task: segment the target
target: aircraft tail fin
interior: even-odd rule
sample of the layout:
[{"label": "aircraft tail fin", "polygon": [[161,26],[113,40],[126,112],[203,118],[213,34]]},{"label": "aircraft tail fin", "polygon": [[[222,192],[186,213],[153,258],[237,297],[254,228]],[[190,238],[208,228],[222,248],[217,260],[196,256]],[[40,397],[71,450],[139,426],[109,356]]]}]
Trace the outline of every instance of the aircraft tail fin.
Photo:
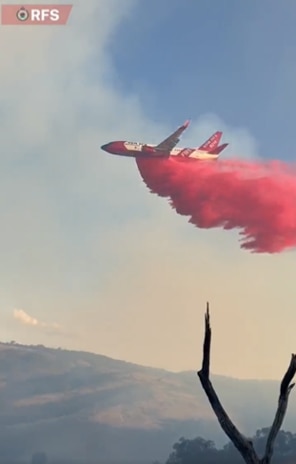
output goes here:
[{"label": "aircraft tail fin", "polygon": [[210,138],[199,147],[198,146],[198,150],[205,151],[210,153],[217,148],[219,143],[222,136],[222,132],[218,131],[217,132],[213,134]]},{"label": "aircraft tail fin", "polygon": [[213,150],[209,151],[210,154],[217,155],[221,153],[229,144],[227,143],[225,143],[217,147]]}]

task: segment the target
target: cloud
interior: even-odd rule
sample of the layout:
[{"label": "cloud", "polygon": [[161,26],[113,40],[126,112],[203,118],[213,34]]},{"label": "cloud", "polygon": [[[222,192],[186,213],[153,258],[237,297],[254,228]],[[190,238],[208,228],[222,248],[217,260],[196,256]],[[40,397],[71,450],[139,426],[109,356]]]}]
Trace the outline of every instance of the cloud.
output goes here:
[{"label": "cloud", "polygon": [[14,319],[18,321],[19,323],[23,325],[30,326],[38,328],[55,330],[56,331],[60,331],[61,327],[58,324],[54,323],[47,323],[40,321],[37,319],[31,316],[26,312],[22,309],[14,309],[13,314]]},{"label": "cloud", "polygon": [[34,318],[27,314],[24,310],[20,309],[15,309],[13,313],[15,319],[19,321],[23,324],[27,325],[34,326],[40,325],[39,321],[35,318]]}]

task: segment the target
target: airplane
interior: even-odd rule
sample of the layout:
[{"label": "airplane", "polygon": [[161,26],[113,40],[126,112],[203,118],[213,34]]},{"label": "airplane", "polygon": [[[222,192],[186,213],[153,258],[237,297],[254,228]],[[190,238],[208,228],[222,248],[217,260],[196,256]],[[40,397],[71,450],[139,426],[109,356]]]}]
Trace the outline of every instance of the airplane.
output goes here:
[{"label": "airplane", "polygon": [[188,120],[168,137],[157,145],[138,143],[139,142],[118,141],[114,141],[101,146],[101,149],[111,154],[137,158],[165,158],[174,157],[187,158],[197,160],[217,160],[220,154],[229,144],[225,143],[219,146],[219,143],[222,136],[222,132],[218,131],[211,136],[207,141],[197,148],[176,148],[176,146],[179,142],[182,134],[188,127],[191,122]]}]

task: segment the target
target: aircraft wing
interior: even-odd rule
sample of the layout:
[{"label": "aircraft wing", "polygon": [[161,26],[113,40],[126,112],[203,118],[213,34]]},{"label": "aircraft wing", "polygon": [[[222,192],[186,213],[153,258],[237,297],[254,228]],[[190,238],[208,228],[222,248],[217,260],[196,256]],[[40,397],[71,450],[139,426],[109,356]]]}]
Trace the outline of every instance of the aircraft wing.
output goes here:
[{"label": "aircraft wing", "polygon": [[181,126],[173,133],[159,144],[153,148],[157,150],[169,152],[170,151],[177,145],[180,139],[182,133],[186,130],[190,123],[189,119],[187,122],[186,120],[182,126]]}]

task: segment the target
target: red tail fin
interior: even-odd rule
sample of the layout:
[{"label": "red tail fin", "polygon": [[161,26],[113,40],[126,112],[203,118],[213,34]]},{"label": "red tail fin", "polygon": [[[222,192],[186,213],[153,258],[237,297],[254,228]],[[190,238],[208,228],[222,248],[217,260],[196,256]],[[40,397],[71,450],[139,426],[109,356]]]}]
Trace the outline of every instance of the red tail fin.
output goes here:
[{"label": "red tail fin", "polygon": [[227,143],[226,143],[222,144],[223,145],[217,147],[213,150],[209,151],[210,154],[214,154],[217,155],[221,153],[229,144]]},{"label": "red tail fin", "polygon": [[208,140],[201,145],[198,149],[204,151],[211,152],[211,151],[216,149],[219,143],[222,136],[222,132],[218,131],[219,132],[214,133]]}]

